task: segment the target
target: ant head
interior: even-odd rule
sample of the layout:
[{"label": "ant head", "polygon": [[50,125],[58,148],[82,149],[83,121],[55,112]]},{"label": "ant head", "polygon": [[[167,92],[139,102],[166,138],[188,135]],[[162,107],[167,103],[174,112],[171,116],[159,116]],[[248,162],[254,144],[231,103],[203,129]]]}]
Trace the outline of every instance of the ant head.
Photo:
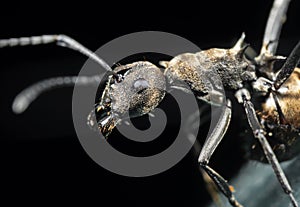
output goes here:
[{"label": "ant head", "polygon": [[103,135],[107,137],[118,122],[127,117],[137,117],[148,113],[156,107],[160,103],[164,96],[166,91],[166,83],[164,75],[158,67],[147,61],[142,61],[119,66],[114,69],[115,75],[111,75],[104,91],[98,107],[96,107],[96,112],[98,126]]}]

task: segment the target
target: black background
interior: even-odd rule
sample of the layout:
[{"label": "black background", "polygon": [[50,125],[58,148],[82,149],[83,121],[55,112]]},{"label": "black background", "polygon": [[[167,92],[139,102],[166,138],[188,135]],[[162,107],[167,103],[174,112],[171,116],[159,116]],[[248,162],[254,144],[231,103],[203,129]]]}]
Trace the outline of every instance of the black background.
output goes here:
[{"label": "black background", "polygon": [[[177,206],[203,206],[209,199],[192,153],[171,169],[161,174],[145,178],[128,178],[111,173],[99,166],[90,159],[81,146],[76,136],[73,126],[71,108],[72,88],[52,91],[38,99],[24,114],[16,115],[11,112],[11,104],[15,95],[25,87],[44,78],[63,75],[76,75],[86,60],[82,55],[64,48],[60,48],[53,45],[46,46],[0,49],[1,93],[1,149],[1,202],[16,204],[29,205],[92,203],[99,206],[154,206],[172,205]],[[141,1],[131,5],[114,2],[109,3],[84,1],[77,3],[48,2],[22,3],[16,2],[2,5],[0,16],[0,38],[63,33],[69,35],[92,50],[96,49],[114,38],[133,32],[155,30],[173,33],[188,39],[204,49],[212,47],[231,47],[244,30],[246,34],[246,39],[254,49],[259,50],[266,21],[273,1],[219,1],[212,0],[204,2],[174,2],[165,6],[158,2]],[[236,173],[244,159],[240,149],[237,134],[239,130],[238,123],[232,121],[228,134],[212,159],[212,165],[228,179]],[[300,36],[299,25],[299,16],[300,4],[295,0],[290,5],[287,23],[283,26],[282,39],[279,49],[280,54],[287,55]]]}]

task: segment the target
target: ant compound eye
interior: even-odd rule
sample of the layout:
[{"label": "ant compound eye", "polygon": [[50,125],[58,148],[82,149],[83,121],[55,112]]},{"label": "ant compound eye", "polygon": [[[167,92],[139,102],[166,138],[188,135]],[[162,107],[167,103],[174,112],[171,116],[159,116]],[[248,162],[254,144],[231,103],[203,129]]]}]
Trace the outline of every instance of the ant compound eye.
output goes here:
[{"label": "ant compound eye", "polygon": [[149,88],[149,82],[143,78],[140,78],[133,83],[134,90],[135,88],[138,92],[139,93],[140,93],[146,89]]}]

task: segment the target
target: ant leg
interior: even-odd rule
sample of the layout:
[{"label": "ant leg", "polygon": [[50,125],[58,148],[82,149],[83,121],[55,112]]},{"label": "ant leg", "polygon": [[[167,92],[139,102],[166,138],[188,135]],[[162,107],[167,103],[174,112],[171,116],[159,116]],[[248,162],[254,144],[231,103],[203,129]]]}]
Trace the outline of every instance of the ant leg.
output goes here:
[{"label": "ant leg", "polygon": [[[214,203],[219,207],[223,206],[222,205],[222,202],[220,196],[220,195],[218,192],[218,188],[214,181],[212,179],[206,172],[206,171],[199,166],[199,170],[201,174],[207,190],[212,199],[213,203]],[[194,143],[193,150],[195,155],[198,156],[201,150],[201,146],[197,139]]]},{"label": "ant leg", "polygon": [[227,197],[231,205],[237,207],[242,207],[242,205],[238,203],[232,193],[232,188],[230,187],[225,179],[211,168],[208,165],[210,158],[224,136],[224,135],[227,130],[231,117],[231,104],[230,100],[227,100],[227,105],[225,106],[217,125],[214,129],[210,136],[209,136],[205,142],[199,157],[198,160],[199,163],[201,168],[206,172],[216,185],[221,192]]},{"label": "ant leg", "polygon": [[264,137],[265,132],[260,123],[256,115],[256,113],[253,105],[251,101],[249,100],[251,99],[249,91],[245,89],[240,90],[236,92],[236,97],[238,100],[238,102],[243,104],[248,120],[249,124],[253,131],[254,137],[258,139],[263,149],[265,155],[268,161],[272,166],[274,172],[281,186],[285,193],[289,195],[291,202],[294,207],[298,207],[297,201],[295,200],[292,189],[280,165],[278,160],[265,136]]},{"label": "ant leg", "polygon": [[208,192],[211,197],[212,201],[215,205],[219,207],[223,207],[224,206],[219,193],[217,185],[215,183],[209,175],[200,167],[200,171],[203,179],[205,183],[206,188]]},{"label": "ant leg", "polygon": [[[194,130],[197,129],[203,125],[204,124],[210,121],[210,114],[204,114],[202,117],[202,113],[204,113],[208,110],[209,106],[210,105],[206,104],[202,106],[201,107],[201,108],[194,113],[190,115],[187,121],[186,128],[187,137],[190,141],[194,143],[193,146],[193,150],[192,150],[194,157],[198,157],[201,151],[202,147],[201,145],[193,133],[190,133]],[[218,207],[222,207],[222,202],[220,196],[219,192],[218,194],[218,189],[216,185],[209,175],[200,167],[199,168],[199,169],[207,190],[212,199],[213,203],[215,203]],[[199,118],[201,114],[200,123],[197,121]]]},{"label": "ant leg", "polygon": [[44,44],[55,43],[59,46],[66,47],[79,52],[85,55],[93,60],[101,66],[106,70],[108,71],[112,71],[112,70],[108,64],[94,53],[70,37],[62,34],[58,34],[60,35],[46,35],[38,36],[26,37],[16,38],[4,39],[0,39],[0,48],[7,47],[23,46],[30,45],[37,45]]},{"label": "ant leg", "polygon": [[276,79],[273,84],[275,89],[278,90],[280,87],[290,76],[299,63],[300,61],[300,40],[293,50],[280,70],[279,74],[277,75]]},{"label": "ant leg", "polygon": [[101,80],[99,76],[68,76],[64,77],[58,77],[46,79],[38,82],[32,85],[25,89],[16,96],[13,102],[12,109],[14,113],[19,114],[25,111],[28,107],[38,96],[47,91],[57,88],[65,87],[69,86],[73,86],[76,84],[84,86],[89,85],[97,85],[101,82],[99,81]]},{"label": "ant leg", "polygon": [[279,71],[279,72],[274,82],[270,87],[271,88],[271,92],[273,96],[281,124],[285,124],[286,122],[285,116],[284,115],[281,109],[280,105],[276,91],[280,88],[291,75],[299,63],[300,61],[300,41],[299,41],[291,53],[282,67]]},{"label": "ant leg", "polygon": [[203,162],[208,163],[209,161],[211,156],[222,139],[227,130],[228,127],[230,122],[231,116],[231,104],[230,100],[227,100],[226,106],[225,106],[223,111],[220,117],[221,117],[216,126],[211,134],[207,139],[205,142],[202,150],[199,157],[199,162]]}]

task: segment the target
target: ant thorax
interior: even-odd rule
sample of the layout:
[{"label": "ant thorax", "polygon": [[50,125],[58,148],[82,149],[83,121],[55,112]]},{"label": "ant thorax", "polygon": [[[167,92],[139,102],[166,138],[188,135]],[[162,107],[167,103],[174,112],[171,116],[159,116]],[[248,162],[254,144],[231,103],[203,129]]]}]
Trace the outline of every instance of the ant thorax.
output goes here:
[{"label": "ant thorax", "polygon": [[205,70],[213,70],[217,72],[221,79],[225,89],[232,89],[236,90],[243,87],[243,82],[247,81],[251,81],[256,79],[255,69],[251,62],[245,58],[244,54],[246,47],[239,48],[223,49],[215,48],[206,50],[196,53],[196,55],[199,60],[203,65]]},{"label": "ant thorax", "polygon": [[194,53],[186,53],[176,56],[169,62],[163,62],[163,64],[166,68],[165,75],[171,84],[177,84],[183,81],[188,84],[196,95],[204,97],[214,88],[220,89],[222,86],[228,90],[237,90],[243,87],[243,82],[256,80],[255,66],[243,55],[247,47],[248,46],[241,47],[238,41],[237,45],[230,49],[224,49],[214,48]]}]

